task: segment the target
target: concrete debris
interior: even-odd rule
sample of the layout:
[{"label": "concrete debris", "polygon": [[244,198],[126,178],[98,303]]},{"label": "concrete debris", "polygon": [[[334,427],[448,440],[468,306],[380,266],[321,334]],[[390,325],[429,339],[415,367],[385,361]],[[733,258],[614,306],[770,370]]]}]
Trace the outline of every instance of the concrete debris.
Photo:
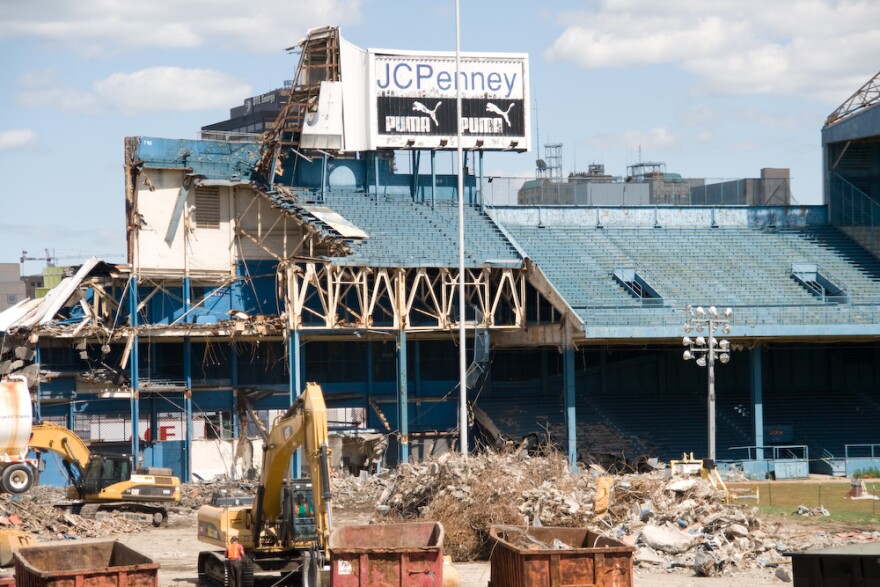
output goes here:
[{"label": "concrete debris", "polygon": [[716,573],[718,566],[718,560],[712,552],[704,550],[700,550],[695,554],[693,568],[696,575],[709,577],[714,575]]},{"label": "concrete debris", "polygon": [[358,499],[369,500],[368,491],[374,492],[378,512],[373,521],[384,523],[407,519],[439,520],[444,525],[446,535],[443,549],[458,562],[488,558],[488,526],[497,525],[584,527],[637,547],[634,560],[639,567],[664,572],[694,573],[707,576],[730,576],[750,569],[790,567],[790,560],[783,553],[880,539],[880,532],[859,536],[800,530],[796,525],[767,524],[758,515],[758,510],[739,503],[731,504],[703,478],[669,480],[665,471],[614,476],[607,512],[599,517],[594,512],[598,476],[593,467],[581,468],[573,473],[564,455],[528,456],[517,450],[464,457],[450,452],[433,460],[404,466],[373,479]]},{"label": "concrete debris", "polygon": [[0,520],[6,521],[5,527],[13,528],[28,533],[39,541],[103,537],[111,535],[126,534],[142,530],[145,524],[119,516],[110,516],[100,520],[87,518],[56,509],[53,504],[65,501],[63,490],[58,488],[41,486],[35,486],[27,493],[15,496],[7,494],[0,495]]},{"label": "concrete debris", "polygon": [[788,569],[779,567],[776,571],[775,575],[778,579],[784,582],[788,583],[792,582],[792,577],[791,573]]},{"label": "concrete debris", "polygon": [[815,508],[810,508],[803,505],[799,505],[795,513],[802,516],[809,517],[823,517],[830,516],[830,512],[822,506]]},{"label": "concrete debris", "polygon": [[688,551],[696,540],[696,536],[683,532],[676,528],[654,525],[648,525],[642,528],[641,535],[641,540],[648,546],[657,551],[670,554],[678,554]]},{"label": "concrete debris", "polygon": [[[521,450],[463,456],[447,452],[435,459],[371,475],[364,472],[357,476],[340,473],[331,475],[332,505],[347,521],[388,523],[408,518],[443,522],[445,533],[444,550],[457,561],[486,560],[489,554],[488,527],[502,525],[584,527],[636,547],[633,562],[645,572],[680,573],[718,577],[731,576],[753,569],[773,569],[779,581],[791,582],[790,559],[782,553],[880,541],[880,532],[819,532],[806,525],[769,522],[757,516],[757,508],[725,503],[724,496],[704,480],[696,477],[683,486],[678,479],[670,480],[663,471],[613,476],[607,494],[607,510],[599,517],[595,510],[599,475],[592,466],[573,471],[564,455],[530,456]],[[56,510],[51,504],[64,500],[62,489],[37,486],[20,496],[0,495],[0,526],[26,531],[39,540],[56,540],[133,533],[144,528],[141,523],[119,517],[94,520]],[[230,496],[254,496],[256,482],[213,480],[182,485],[182,501],[170,508],[172,525],[176,516],[190,517],[217,492]],[[567,549],[572,546],[556,541],[535,548]],[[812,510],[803,506],[804,511],[827,515],[823,507]]]}]

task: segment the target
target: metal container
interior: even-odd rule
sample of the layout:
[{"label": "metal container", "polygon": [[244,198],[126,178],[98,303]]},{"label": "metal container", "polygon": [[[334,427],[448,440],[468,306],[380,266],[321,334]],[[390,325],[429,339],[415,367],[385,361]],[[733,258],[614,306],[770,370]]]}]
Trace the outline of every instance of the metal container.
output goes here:
[{"label": "metal container", "polygon": [[798,587],[868,587],[880,585],[880,544],[865,543],[801,552],[786,553],[792,560],[793,586]]},{"label": "metal container", "polygon": [[633,555],[635,548],[582,528],[496,526],[489,529],[489,536],[494,543],[490,556],[491,587],[633,587]]},{"label": "metal container", "polygon": [[330,536],[331,584],[335,587],[413,587],[441,586],[443,582],[443,548],[444,530],[442,524],[435,522],[409,523],[348,526],[335,529]]},{"label": "metal container", "polygon": [[16,587],[158,587],[158,563],[117,541],[101,541],[78,543],[62,543],[21,548],[14,555]]},{"label": "metal container", "polygon": [[32,408],[30,394],[25,380],[21,379],[0,380],[0,457],[4,457],[4,460],[13,459],[24,459],[28,451],[28,443],[30,438],[32,425]]}]

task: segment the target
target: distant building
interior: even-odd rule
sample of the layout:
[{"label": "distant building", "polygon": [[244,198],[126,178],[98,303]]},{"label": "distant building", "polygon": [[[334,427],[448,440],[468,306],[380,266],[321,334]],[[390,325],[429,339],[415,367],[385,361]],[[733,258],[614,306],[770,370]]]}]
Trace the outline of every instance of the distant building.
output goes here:
[{"label": "distant building", "polygon": [[664,206],[717,205],[786,206],[791,204],[790,173],[788,168],[777,169],[767,168],[762,169],[760,178],[750,178],[710,183],[704,178],[684,178],[680,174],[667,172],[665,162],[641,162],[627,167],[627,178],[616,177],[605,173],[604,164],[590,164],[588,172],[569,173],[567,181],[555,181],[550,177],[541,177],[524,182],[517,195],[517,202],[521,205],[543,205]]},{"label": "distant building", "polygon": [[790,173],[789,168],[762,168],[760,178],[751,178],[708,184],[699,188],[691,188],[691,205],[736,205],[759,206],[787,206],[791,204]]},{"label": "distant building", "polygon": [[[667,172],[665,163],[659,162],[640,162],[627,167],[627,175],[625,183],[632,185],[646,184],[648,188],[648,205],[690,205],[691,190],[695,187],[702,187],[705,183],[705,179],[699,178],[683,178],[680,174]],[[622,205],[631,205],[626,202]]]},{"label": "distant building", "polygon": [[27,296],[26,284],[21,280],[20,273],[20,265],[17,263],[0,263],[0,311],[4,310],[24,300]]},{"label": "distant building", "polygon": [[282,87],[263,94],[246,98],[242,105],[231,108],[229,119],[208,125],[201,128],[203,138],[208,139],[222,137],[229,139],[229,135],[243,134],[248,135],[260,134],[272,127],[283,107],[288,102],[289,87]]}]

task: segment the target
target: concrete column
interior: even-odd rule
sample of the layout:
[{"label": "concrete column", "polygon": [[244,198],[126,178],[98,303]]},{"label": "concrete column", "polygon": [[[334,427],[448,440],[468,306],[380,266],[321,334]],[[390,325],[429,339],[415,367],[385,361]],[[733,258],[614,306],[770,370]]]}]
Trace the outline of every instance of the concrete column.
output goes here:
[{"label": "concrete column", "polygon": [[[301,353],[300,334],[299,330],[288,330],[288,358],[289,362],[288,366],[290,387],[289,392],[289,397],[290,405],[293,405],[296,400],[302,392],[303,388],[301,377]],[[291,466],[293,478],[302,478],[302,448],[296,450],[292,456]]]},{"label": "concrete column", "polygon": [[131,424],[132,428],[131,439],[131,452],[133,460],[133,467],[137,467],[139,463],[139,413],[138,372],[139,368],[138,361],[138,337],[137,333],[138,319],[137,309],[138,303],[138,284],[136,276],[131,276],[129,283],[129,314],[133,340],[129,360],[131,391]]},{"label": "concrete column", "polygon": [[409,416],[408,411],[408,396],[406,334],[406,330],[400,329],[398,337],[398,379],[399,429],[400,463],[407,463],[409,459],[409,448],[408,425]]},{"label": "concrete column", "polygon": [[[242,424],[238,418],[236,391],[235,391],[238,386],[238,355],[235,349],[234,345],[230,345],[231,360],[230,363],[230,377],[231,387],[233,391],[233,398],[231,404],[231,414],[233,426],[232,433],[234,437],[238,437],[242,432]],[[221,429],[220,433],[223,434]]]},{"label": "concrete column", "polygon": [[[192,444],[193,440],[192,387],[192,360],[191,337],[185,335],[183,343],[183,365],[185,384],[184,400],[185,424],[184,452],[182,460],[183,468],[182,477],[185,482],[190,481],[192,476]],[[183,281],[183,309],[186,314],[191,308],[191,286],[189,277],[185,277]]]},{"label": "concrete column", "polygon": [[565,408],[567,428],[567,448],[569,463],[573,468],[577,462],[576,421],[576,417],[575,400],[576,396],[575,383],[575,351],[573,345],[567,343],[564,353],[564,379],[565,401]]},{"label": "concrete column", "polygon": [[[749,351],[750,359],[750,387],[754,429],[755,445],[759,447],[764,445],[763,388],[762,349],[759,345]],[[764,459],[764,454],[763,449],[758,448],[756,452],[756,459]]]}]

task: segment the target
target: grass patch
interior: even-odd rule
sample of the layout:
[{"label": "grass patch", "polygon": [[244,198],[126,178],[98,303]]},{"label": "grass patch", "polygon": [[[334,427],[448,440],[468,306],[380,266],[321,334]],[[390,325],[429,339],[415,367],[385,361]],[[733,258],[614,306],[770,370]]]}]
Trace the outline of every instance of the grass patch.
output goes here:
[{"label": "grass patch", "polygon": [[[846,496],[852,487],[849,481],[831,482],[814,482],[779,481],[775,482],[729,483],[728,487],[732,489],[738,488],[753,493],[756,488],[760,496],[758,507],[761,513],[775,515],[786,515],[792,519],[835,521],[852,524],[880,525],[880,500],[860,499],[851,499]],[[809,508],[823,507],[830,512],[830,516],[818,518],[793,515],[801,504]],[[880,481],[874,482],[865,479],[865,486],[868,493],[880,496]],[[740,503],[752,503],[752,500],[744,500]]]}]

